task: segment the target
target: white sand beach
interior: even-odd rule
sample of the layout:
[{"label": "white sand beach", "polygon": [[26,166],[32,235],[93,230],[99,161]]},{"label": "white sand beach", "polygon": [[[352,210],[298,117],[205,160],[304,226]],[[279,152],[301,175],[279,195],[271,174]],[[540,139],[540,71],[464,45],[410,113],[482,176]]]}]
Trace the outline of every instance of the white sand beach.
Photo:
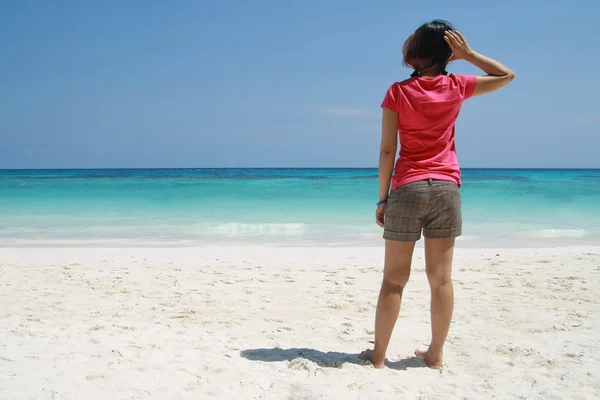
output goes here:
[{"label": "white sand beach", "polygon": [[456,249],[455,276],[456,308],[441,372],[425,368],[423,361],[411,357],[413,351],[426,345],[429,339],[429,296],[421,247],[416,249],[412,274],[390,349],[388,368],[379,371],[357,359],[357,354],[371,345],[375,306],[382,268],[383,247],[345,248],[289,248],[258,246],[214,246],[191,248],[0,248],[0,399],[8,399],[311,399],[600,399],[600,247],[577,247],[534,249]]}]

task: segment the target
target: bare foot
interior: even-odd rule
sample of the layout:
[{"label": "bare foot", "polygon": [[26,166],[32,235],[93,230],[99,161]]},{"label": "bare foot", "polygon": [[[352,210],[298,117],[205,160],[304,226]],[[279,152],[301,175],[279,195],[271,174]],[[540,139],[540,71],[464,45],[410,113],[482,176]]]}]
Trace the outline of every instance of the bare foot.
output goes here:
[{"label": "bare foot", "polygon": [[374,356],[374,351],[369,349],[364,351],[359,355],[360,359],[371,362],[376,369],[380,369],[385,367],[385,356],[381,359],[376,359]]},{"label": "bare foot", "polygon": [[424,351],[419,350],[415,351],[415,356],[419,358],[421,358],[425,361],[429,368],[434,369],[440,369],[442,366],[442,361],[441,357],[433,357],[430,355],[428,351]]}]

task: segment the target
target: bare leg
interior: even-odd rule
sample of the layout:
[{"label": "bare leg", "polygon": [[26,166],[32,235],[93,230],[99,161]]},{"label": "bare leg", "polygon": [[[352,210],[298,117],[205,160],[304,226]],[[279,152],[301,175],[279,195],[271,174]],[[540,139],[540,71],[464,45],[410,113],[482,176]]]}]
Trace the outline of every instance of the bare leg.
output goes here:
[{"label": "bare leg", "polygon": [[385,255],[383,279],[379,295],[377,306],[375,324],[375,343],[374,350],[367,350],[361,354],[361,358],[371,361],[375,368],[383,368],[385,364],[385,356],[392,332],[399,314],[403,290],[409,280],[411,263],[415,242],[401,242],[386,240],[385,245]]},{"label": "bare leg", "polygon": [[454,305],[454,295],[451,274],[455,239],[431,239],[425,238],[425,249],[426,271],[431,291],[431,304],[430,308],[431,318],[432,339],[427,351],[416,351],[416,355],[423,358],[431,368],[438,368],[442,367],[443,348],[449,329],[452,317]]}]

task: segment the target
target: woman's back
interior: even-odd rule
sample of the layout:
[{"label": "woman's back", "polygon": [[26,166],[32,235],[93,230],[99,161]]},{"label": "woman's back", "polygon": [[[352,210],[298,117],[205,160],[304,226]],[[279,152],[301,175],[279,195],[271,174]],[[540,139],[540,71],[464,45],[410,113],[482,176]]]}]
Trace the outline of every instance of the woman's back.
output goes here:
[{"label": "woman's back", "polygon": [[460,172],[454,144],[455,125],[462,103],[473,95],[477,82],[477,77],[467,75],[441,74],[434,77],[413,77],[401,82],[397,82],[389,87],[381,107],[389,108],[398,114],[398,129],[400,137],[400,156],[396,163],[392,186],[394,188],[412,182],[428,178],[450,180],[460,185]]}]

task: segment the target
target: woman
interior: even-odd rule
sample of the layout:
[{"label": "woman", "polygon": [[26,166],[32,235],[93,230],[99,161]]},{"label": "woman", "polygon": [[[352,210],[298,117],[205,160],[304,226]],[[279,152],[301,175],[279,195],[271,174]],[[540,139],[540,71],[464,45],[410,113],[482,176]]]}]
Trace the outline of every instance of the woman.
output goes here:
[{"label": "woman", "polygon": [[[445,21],[436,20],[423,25],[408,38],[403,47],[404,65],[412,67],[414,72],[409,79],[395,83],[389,88],[383,101],[382,132],[379,168],[380,187],[375,220],[384,230],[385,248],[384,272],[376,312],[374,349],[363,352],[361,358],[371,361],[375,368],[384,368],[386,352],[395,323],[398,318],[403,290],[409,278],[414,246],[424,232],[426,271],[431,291],[431,317],[432,339],[427,350],[414,352],[416,356],[423,358],[430,368],[442,367],[443,348],[452,318],[454,298],[451,272],[455,239],[462,234],[461,199],[459,190],[461,182],[454,141],[455,123],[463,101],[471,97],[490,93],[506,85],[514,79],[515,74],[505,66],[472,50],[462,35]],[[449,62],[462,59],[484,70],[485,76],[447,75],[446,68]],[[398,136],[400,140],[400,155],[394,167]]]}]

